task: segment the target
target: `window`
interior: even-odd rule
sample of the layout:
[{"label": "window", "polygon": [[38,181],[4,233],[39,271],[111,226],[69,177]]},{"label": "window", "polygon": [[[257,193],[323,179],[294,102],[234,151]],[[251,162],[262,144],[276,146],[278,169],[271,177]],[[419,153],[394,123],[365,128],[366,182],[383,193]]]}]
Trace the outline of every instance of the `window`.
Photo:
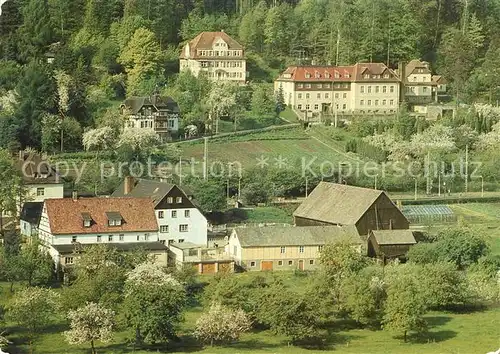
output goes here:
[{"label": "window", "polygon": [[310,94],[308,93],[307,92],[305,96],[307,100],[308,99],[310,98]]},{"label": "window", "polygon": [[427,87],[423,87],[423,92],[426,93],[427,93]]},{"label": "window", "polygon": [[317,99],[321,99],[321,93],[317,93]]},{"label": "window", "polygon": [[113,235],[109,235],[108,238],[108,242],[112,242],[113,240]]},{"label": "window", "polygon": [[347,93],[343,93],[343,98],[346,99],[347,97]]},{"label": "window", "polygon": [[394,87],[392,84],[390,87],[390,93],[394,93]]},{"label": "window", "polygon": [[144,236],[144,240],[147,241],[149,240],[149,233],[145,233]]},{"label": "window", "polygon": [[176,199],[176,203],[179,204],[183,203],[182,202],[182,197],[177,197]]},{"label": "window", "polygon": [[280,249],[280,253],[283,254],[286,252],[286,247],[282,246]]},{"label": "window", "polygon": [[236,245],[234,246],[233,247],[233,254],[236,255],[237,255],[237,249],[238,249]]},{"label": "window", "polygon": [[308,104],[306,104],[305,108],[307,109],[305,110],[310,110],[310,105]]},{"label": "window", "polygon": [[335,93],[335,98],[338,99],[339,97],[339,93]]},{"label": "window", "polygon": [[387,74],[383,74],[385,75],[383,76],[385,79],[389,78],[389,74],[385,73]]},{"label": "window", "polygon": [[360,92],[363,93],[365,92],[365,86],[360,86]]},{"label": "window", "polygon": [[386,106],[387,101],[385,100],[386,99],[382,100],[382,105],[385,106]]},{"label": "window", "polygon": [[179,225],[179,231],[182,232],[187,232],[188,230],[188,225],[186,224],[183,224]]},{"label": "window", "polygon": [[98,235],[97,238],[97,242],[101,242],[102,240],[100,235]]},{"label": "window", "polygon": [[386,86],[382,86],[382,92],[385,93],[386,93],[387,90],[386,89],[387,87]]},{"label": "window", "polygon": [[37,194],[37,196],[44,196],[44,188],[37,188],[36,192]]},{"label": "window", "polygon": [[302,99],[302,93],[298,93],[298,99]]},{"label": "window", "polygon": [[256,262],[255,261],[251,261],[250,264],[251,267],[255,267],[256,266]]},{"label": "window", "polygon": [[323,245],[319,245],[318,248],[318,252],[321,252],[323,249]]},{"label": "window", "polygon": [[365,79],[369,79],[370,77],[370,75],[369,74],[365,74],[364,77]]},{"label": "window", "polygon": [[293,260],[289,260],[288,263],[288,265],[291,265],[289,266],[293,265]]},{"label": "window", "polygon": [[379,85],[375,86],[375,93],[379,93],[379,86],[377,86]]},{"label": "window", "polygon": [[84,220],[84,227],[90,227],[91,225],[91,220]]},{"label": "window", "polygon": [[184,216],[187,218],[191,217],[190,216],[190,210],[185,210],[184,212]]},{"label": "window", "polygon": [[159,219],[163,219],[164,217],[164,211],[159,211],[158,213],[158,217]]},{"label": "window", "polygon": [[317,83],[317,88],[321,89],[322,88],[322,84],[320,82],[318,85]]},{"label": "window", "polygon": [[371,106],[371,100],[368,100],[367,103],[368,106]]},{"label": "window", "polygon": [[173,197],[167,197],[167,202],[168,204],[172,204],[173,202]]},{"label": "window", "polygon": [[72,236],[72,243],[76,243],[77,241],[77,236]]},{"label": "window", "polygon": [[417,76],[413,76],[413,81],[417,82],[415,81],[417,81]]},{"label": "window", "polygon": [[363,106],[364,104],[364,100],[360,100],[360,106]]},{"label": "window", "polygon": [[335,75],[334,73],[335,78],[339,78],[340,77],[339,73],[335,71]]},{"label": "window", "polygon": [[119,241],[124,241],[124,234],[120,234],[119,237]]},{"label": "window", "polygon": [[168,225],[161,225],[160,228],[160,232],[163,233],[168,233],[169,229]]},{"label": "window", "polygon": [[346,106],[345,102],[342,106],[342,109],[345,110],[346,110]]},{"label": "window", "polygon": [[376,107],[377,105],[378,107],[379,101],[379,100],[375,100],[374,102]]},{"label": "window", "polygon": [[304,246],[299,246],[299,253],[304,253]]},{"label": "window", "polygon": [[314,110],[319,110],[319,105],[317,104],[314,105]]},{"label": "window", "polygon": [[171,212],[171,216],[172,218],[176,218],[177,216],[177,211],[176,210],[172,210]]},{"label": "window", "polygon": [[178,239],[178,243],[183,243],[184,241],[184,239]]},{"label": "window", "polygon": [[329,99],[329,93],[325,93],[325,99]]},{"label": "window", "polygon": [[326,83],[328,84],[325,84],[325,88],[330,88],[330,83]]},{"label": "window", "polygon": [[73,264],[74,261],[73,257],[65,257],[65,264]]},{"label": "window", "polygon": [[368,86],[367,88],[367,92],[370,93],[371,93],[371,86]]},{"label": "window", "polygon": [[306,78],[310,78],[311,77],[310,73],[306,72],[305,75]]},{"label": "window", "polygon": [[305,88],[311,88],[311,84],[307,83],[306,85],[305,83]]},{"label": "window", "polygon": [[309,259],[309,264],[312,265],[314,265],[314,261],[312,258],[310,261]]},{"label": "window", "polygon": [[298,83],[300,84],[297,84],[297,88],[303,88],[303,84],[302,83]]},{"label": "window", "polygon": [[300,110],[302,110],[302,104],[300,104],[296,107]]},{"label": "window", "polygon": [[390,102],[390,106],[393,106],[394,104],[394,100],[391,99]]}]

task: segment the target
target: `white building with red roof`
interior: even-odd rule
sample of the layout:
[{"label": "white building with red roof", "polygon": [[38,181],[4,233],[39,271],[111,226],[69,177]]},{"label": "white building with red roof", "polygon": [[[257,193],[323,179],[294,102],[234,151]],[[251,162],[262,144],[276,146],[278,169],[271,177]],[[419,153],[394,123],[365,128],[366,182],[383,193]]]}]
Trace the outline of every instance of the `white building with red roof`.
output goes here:
[{"label": "white building with red roof", "polygon": [[304,112],[309,117],[318,115],[322,112],[332,114],[389,114],[394,113],[398,110],[400,98],[400,79],[397,73],[382,63],[358,63],[351,66],[290,66],[275,80],[275,90],[282,88],[286,104],[298,111]]},{"label": "white building with red roof", "polygon": [[218,80],[233,81],[241,83],[245,83],[246,79],[246,64],[243,46],[224,32],[203,32],[189,42],[185,44],[180,55],[180,72],[190,70],[196,77],[202,72],[206,73],[207,77],[212,80]]},{"label": "white building with red roof", "polygon": [[[158,225],[155,214],[153,201],[149,198],[77,198],[75,194],[74,198],[47,199],[44,203],[39,225],[39,239],[57,264],[64,266],[74,264],[73,256],[67,256],[68,250],[73,250],[81,246],[83,247],[98,244],[105,244],[120,249],[138,247],[148,250],[164,250],[165,260],[167,247],[158,241]],[[61,259],[63,251],[65,256]]]}]

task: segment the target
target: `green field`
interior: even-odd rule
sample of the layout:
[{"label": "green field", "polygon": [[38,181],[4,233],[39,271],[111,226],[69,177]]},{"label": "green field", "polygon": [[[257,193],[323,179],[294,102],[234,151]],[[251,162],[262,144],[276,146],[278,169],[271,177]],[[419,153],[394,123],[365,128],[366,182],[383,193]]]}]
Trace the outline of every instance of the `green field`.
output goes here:
[{"label": "green field", "polygon": [[[325,169],[332,165],[337,168],[340,163],[362,163],[355,154],[344,153],[343,142],[332,139],[332,133],[335,128],[325,127],[315,127],[309,131],[305,131],[300,127],[238,136],[210,139],[208,145],[208,155],[209,161],[233,162],[238,161],[244,168],[255,167],[260,158],[265,158],[271,166],[277,163],[276,159],[281,157],[287,166],[301,166],[303,161],[307,165],[311,160],[315,166],[325,162]],[[197,161],[202,162],[205,145],[201,142],[187,144],[178,145],[182,150],[182,156],[186,159],[193,158]]]},{"label": "green field", "polygon": [[[237,353],[341,353],[364,354],[369,353],[378,354],[395,353],[427,354],[444,353],[486,353],[500,348],[500,332],[498,326],[498,320],[500,316],[500,308],[494,308],[486,311],[463,314],[440,312],[431,312],[426,317],[430,327],[429,333],[420,337],[411,336],[409,342],[405,343],[399,338],[395,338],[392,333],[367,329],[356,329],[349,323],[339,321],[321,330],[325,342],[321,349],[307,349],[288,345],[286,338],[274,334],[269,331],[262,331],[245,334],[238,343],[221,347],[201,347],[192,336],[194,325],[202,310],[202,307],[192,307],[185,314],[185,320],[177,331],[181,341],[172,343],[167,347],[153,347],[148,350],[135,350],[126,344],[126,333],[122,331],[117,333],[112,343],[97,344],[97,352],[109,354],[135,353],[139,354],[154,353],[186,353],[190,352],[230,354]],[[68,328],[64,319],[59,319],[56,323],[40,334],[34,343],[34,354],[53,354],[57,353],[86,354],[90,352],[86,346],[70,346],[65,343],[62,332]],[[7,336],[15,344],[8,349],[11,354],[26,354],[30,352],[25,332],[21,331],[12,323],[7,323]],[[291,273],[281,273],[277,276],[287,285],[299,288],[308,281],[307,277],[298,277]],[[0,304],[5,303],[9,297],[8,284],[0,284],[1,293]],[[238,276],[251,277],[256,275],[247,273]]]}]

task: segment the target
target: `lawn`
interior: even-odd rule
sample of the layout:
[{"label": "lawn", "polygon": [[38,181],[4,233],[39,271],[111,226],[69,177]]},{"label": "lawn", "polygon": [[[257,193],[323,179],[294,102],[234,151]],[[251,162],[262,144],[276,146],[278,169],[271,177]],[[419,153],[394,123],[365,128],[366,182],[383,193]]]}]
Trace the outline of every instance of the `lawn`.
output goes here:
[{"label": "lawn", "polygon": [[[238,343],[221,347],[201,347],[192,337],[194,325],[202,310],[200,307],[192,307],[185,314],[185,320],[181,325],[178,332],[180,342],[170,344],[167,348],[152,347],[147,350],[135,350],[126,344],[126,332],[118,332],[112,343],[97,345],[97,353],[113,354],[134,353],[140,354],[157,353],[185,353],[192,352],[220,354],[247,353],[317,353],[326,352],[346,354],[351,353],[367,354],[408,353],[412,354],[459,353],[486,353],[500,348],[500,334],[498,326],[498,319],[500,315],[500,308],[493,308],[486,311],[463,314],[440,312],[432,312],[425,316],[430,326],[428,334],[419,338],[415,336],[411,337],[409,342],[405,343],[391,333],[366,329],[355,329],[352,324],[339,321],[321,331],[325,336],[324,348],[318,349],[306,349],[298,347],[288,346],[286,338],[274,334],[269,331],[252,332],[244,335]],[[50,327],[35,340],[34,354],[51,354],[58,353],[85,354],[90,353],[86,346],[70,346],[65,343],[62,333],[68,326],[63,320],[59,320],[56,324]],[[7,323],[8,337],[16,344],[7,351],[12,354],[24,354],[29,352],[24,331],[20,333],[12,323]],[[298,276],[290,272],[277,272],[264,275],[279,277],[285,284],[301,289],[308,280],[308,276]],[[8,284],[0,284],[3,289],[0,299],[0,303],[5,303],[9,296]],[[237,276],[246,277],[254,277],[263,273],[245,273]],[[208,275],[202,280],[209,280]]]},{"label": "lawn", "polygon": [[289,224],[293,223],[293,218],[292,216],[293,210],[279,207],[270,207],[258,207],[250,209],[245,209],[247,218],[243,223],[284,223]]}]

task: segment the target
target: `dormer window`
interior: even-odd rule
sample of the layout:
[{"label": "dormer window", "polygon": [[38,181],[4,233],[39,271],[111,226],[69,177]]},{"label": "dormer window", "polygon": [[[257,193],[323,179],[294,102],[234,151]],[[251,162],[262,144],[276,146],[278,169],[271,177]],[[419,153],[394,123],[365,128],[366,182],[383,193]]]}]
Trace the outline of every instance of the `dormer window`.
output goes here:
[{"label": "dormer window", "polygon": [[172,204],[173,202],[173,197],[167,197],[167,202],[168,204]]},{"label": "dormer window", "polygon": [[183,203],[182,202],[182,197],[177,197],[176,199],[176,203],[179,204]]},{"label": "dormer window", "polygon": [[308,72],[306,72],[305,75],[306,78],[310,78],[311,76],[312,75]]},{"label": "dormer window", "polygon": [[108,221],[108,226],[121,226],[122,224],[122,217],[120,213],[118,212],[106,212],[106,214]]},{"label": "dormer window", "polygon": [[344,72],[344,77],[346,78],[350,78],[350,74],[348,72]]},{"label": "dormer window", "polygon": [[320,78],[320,74],[317,72],[315,72],[315,78]]},{"label": "dormer window", "polygon": [[370,74],[365,74],[364,77],[365,79],[369,79],[370,78]]},{"label": "dormer window", "polygon": [[335,78],[340,78],[340,75],[336,70],[334,76],[335,74]]},{"label": "dormer window", "polygon": [[82,213],[81,216],[82,216],[83,224],[84,227],[87,228],[91,227],[92,223],[92,219],[90,213]]},{"label": "dormer window", "polygon": [[385,74],[384,75],[385,80],[386,79],[389,78],[389,74],[387,73]]},{"label": "dormer window", "polygon": [[329,72],[325,72],[325,78],[330,78],[330,73]]}]

